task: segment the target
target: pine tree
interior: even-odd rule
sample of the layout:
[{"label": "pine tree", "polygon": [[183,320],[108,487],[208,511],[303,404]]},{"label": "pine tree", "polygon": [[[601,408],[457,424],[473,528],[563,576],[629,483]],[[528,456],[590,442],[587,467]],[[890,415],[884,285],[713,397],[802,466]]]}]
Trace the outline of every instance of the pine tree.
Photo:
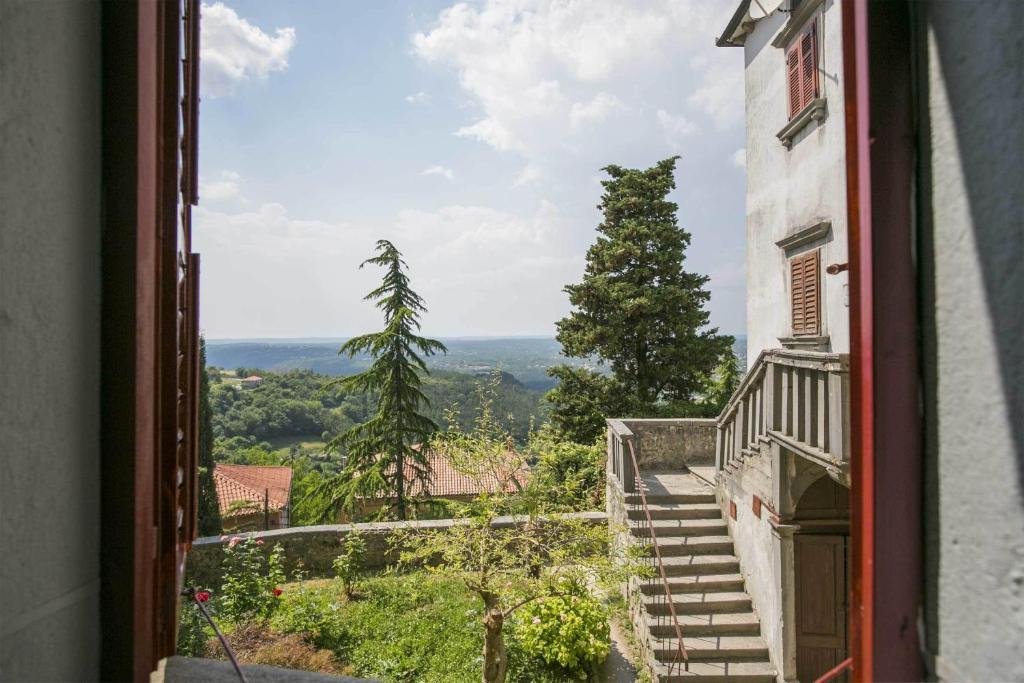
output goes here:
[{"label": "pine tree", "polygon": [[374,360],[365,372],[329,383],[327,387],[337,385],[351,393],[374,393],[379,396],[375,413],[369,420],[344,432],[328,445],[333,450],[347,448],[347,462],[341,473],[328,479],[316,490],[310,503],[316,507],[319,517],[327,521],[338,509],[355,510],[360,498],[392,497],[397,517],[405,520],[407,513],[407,493],[411,478],[425,483],[430,473],[426,453],[425,444],[438,425],[417,410],[429,403],[421,388],[423,374],[429,374],[423,357],[448,350],[441,342],[419,336],[420,314],[426,312],[422,299],[411,289],[405,263],[397,249],[388,240],[377,241],[378,255],[366,260],[360,267],[370,264],[386,268],[382,284],[367,295],[386,316],[383,331],[349,339],[338,352],[352,356],[367,352]]},{"label": "pine tree", "polygon": [[603,169],[611,178],[602,182],[604,193],[598,208],[604,212],[596,243],[589,249],[583,282],[565,287],[574,310],[557,324],[557,337],[569,357],[595,356],[610,365],[614,375],[640,412],[656,412],[659,403],[687,404],[707,388],[703,384],[721,357],[730,350],[733,339],[709,327],[707,277],[685,271],[682,266],[691,235],[677,225],[677,205],[666,197],[675,188],[674,173],[677,156],[644,170],[628,169],[613,165]]},{"label": "pine tree", "polygon": [[206,364],[206,347],[205,340],[201,335],[200,339],[199,434],[199,464],[198,532],[200,536],[215,536],[221,533],[221,520],[213,473],[215,464],[213,457],[212,411],[209,400],[210,382]]}]

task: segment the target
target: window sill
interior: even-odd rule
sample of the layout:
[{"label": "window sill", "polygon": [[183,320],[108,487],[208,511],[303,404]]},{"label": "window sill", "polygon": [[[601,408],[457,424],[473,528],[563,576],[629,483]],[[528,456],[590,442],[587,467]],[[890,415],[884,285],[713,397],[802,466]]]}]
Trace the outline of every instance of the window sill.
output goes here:
[{"label": "window sill", "polygon": [[807,336],[780,337],[779,341],[785,349],[812,351],[829,351],[830,337],[826,335],[822,336],[807,335]]},{"label": "window sill", "polygon": [[827,112],[826,101],[825,97],[818,97],[810,102],[804,109],[795,116],[777,133],[777,137],[784,146],[789,150],[792,146],[793,140],[798,133],[808,125],[811,121],[820,122],[824,120]]}]

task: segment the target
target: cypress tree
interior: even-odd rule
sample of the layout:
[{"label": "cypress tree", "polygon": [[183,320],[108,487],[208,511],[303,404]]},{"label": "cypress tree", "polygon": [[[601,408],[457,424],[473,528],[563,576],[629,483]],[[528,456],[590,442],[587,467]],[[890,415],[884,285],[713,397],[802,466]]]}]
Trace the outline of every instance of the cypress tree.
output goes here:
[{"label": "cypress tree", "polygon": [[324,481],[317,489],[311,502],[317,508],[317,516],[326,521],[340,508],[353,511],[361,498],[391,497],[399,520],[407,517],[407,490],[413,481],[427,482],[429,470],[425,448],[413,448],[418,444],[425,445],[437,426],[431,419],[417,411],[430,403],[421,389],[423,375],[429,374],[423,357],[448,350],[441,342],[419,336],[420,316],[426,309],[420,296],[412,290],[400,252],[389,241],[379,240],[376,246],[378,255],[367,259],[360,267],[370,264],[385,268],[382,284],[364,298],[374,301],[385,317],[384,330],[349,339],[338,352],[351,356],[367,352],[374,360],[365,372],[331,382],[327,386],[339,386],[349,393],[378,395],[375,414],[369,420],[346,431],[328,444],[332,450],[347,449],[347,461],[341,473]]},{"label": "cypress tree", "polygon": [[200,339],[199,414],[199,464],[198,530],[199,536],[215,536],[221,533],[221,520],[213,475],[214,466],[213,453],[212,413],[209,399],[210,383],[206,365],[206,347],[205,340],[201,335]]},{"label": "cypress tree", "polygon": [[615,377],[637,412],[651,414],[670,403],[684,412],[706,388],[705,383],[721,357],[731,349],[732,338],[709,326],[707,276],[688,272],[682,267],[691,235],[677,225],[677,205],[666,197],[675,187],[674,173],[677,156],[642,170],[611,165],[603,169],[611,178],[602,182],[604,192],[598,207],[603,213],[597,239],[588,252],[583,282],[565,287],[573,308],[569,316],[557,322],[557,337],[569,357],[595,356],[609,364]]}]

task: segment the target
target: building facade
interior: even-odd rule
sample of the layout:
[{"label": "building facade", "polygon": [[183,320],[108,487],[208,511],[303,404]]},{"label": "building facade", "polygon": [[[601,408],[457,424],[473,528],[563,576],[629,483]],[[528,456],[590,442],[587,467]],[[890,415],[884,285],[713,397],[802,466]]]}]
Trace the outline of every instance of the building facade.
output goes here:
[{"label": "building facade", "polygon": [[797,3],[739,4],[717,45],[744,50],[745,74],[747,186],[747,265],[748,375],[725,412],[717,450],[716,496],[729,513],[728,522],[749,594],[760,617],[762,634],[780,680],[813,680],[847,659],[850,649],[847,629],[849,596],[849,359],[848,254],[842,16],[835,0],[807,0]]}]

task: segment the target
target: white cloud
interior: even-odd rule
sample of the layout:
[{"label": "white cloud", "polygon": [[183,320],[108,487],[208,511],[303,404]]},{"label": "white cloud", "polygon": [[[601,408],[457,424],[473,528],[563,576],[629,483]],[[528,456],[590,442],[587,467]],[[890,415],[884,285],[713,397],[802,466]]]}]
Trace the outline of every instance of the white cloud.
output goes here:
[{"label": "white cloud", "polygon": [[525,166],[522,169],[516,176],[513,183],[513,187],[518,187],[530,184],[538,181],[543,178],[543,172],[541,168],[534,164],[530,163]]},{"label": "white cloud", "polygon": [[[623,156],[621,150],[648,158],[665,153],[665,135],[650,122],[658,110],[680,112],[690,93],[703,93],[691,106],[700,116],[719,99],[705,80],[705,74],[733,68],[742,79],[742,61],[736,55],[714,47],[711,38],[720,28],[724,9],[699,0],[652,0],[642,3],[625,3],[620,0],[561,1],[557,0],[483,0],[480,4],[456,3],[441,12],[432,26],[412,36],[413,53],[425,63],[453,70],[470,103],[479,113],[456,130],[456,134],[523,157],[553,177],[565,177],[551,168],[576,158],[595,168]],[[671,142],[676,144],[698,124],[676,113]],[[742,82],[736,95],[742,103]]]},{"label": "white cloud", "polygon": [[722,65],[712,65],[705,71],[702,85],[688,97],[688,104],[703,111],[719,129],[727,128],[736,124],[742,120],[744,113],[744,75],[742,71]]},{"label": "white cloud", "polygon": [[419,91],[417,92],[406,96],[405,99],[406,102],[412,104],[421,104],[425,103],[430,99],[427,93],[423,91]]},{"label": "white cloud", "polygon": [[249,211],[217,211],[201,205],[194,210],[196,248],[203,254],[204,278],[201,307],[204,327],[210,336],[258,337],[303,334],[327,336],[357,334],[380,326],[380,312],[361,298],[379,282],[380,272],[372,268],[359,269],[360,261],[372,255],[376,239],[390,238],[405,256],[414,286],[426,301],[425,331],[440,330],[447,334],[508,334],[541,333],[566,312],[567,300],[560,292],[563,285],[579,277],[583,256],[565,245],[565,220],[555,206],[545,201],[520,215],[480,206],[453,205],[430,211],[409,209],[399,211],[392,220],[371,226],[298,219],[282,204],[270,202]]},{"label": "white cloud", "polygon": [[202,30],[200,56],[202,65],[201,86],[204,95],[214,97],[231,94],[239,83],[254,79],[266,79],[271,72],[282,71],[288,68],[288,56],[295,44],[296,38],[295,28],[276,28],[272,35],[253,25],[221,2],[202,5]]},{"label": "white cloud", "polygon": [[237,172],[224,170],[220,174],[217,180],[210,181],[200,178],[199,187],[199,196],[205,202],[218,202],[240,198],[240,186],[241,176]]},{"label": "white cloud", "polygon": [[741,168],[746,168],[746,155],[745,148],[742,148],[735,151],[731,156],[731,160],[734,166]]},{"label": "white cloud", "polygon": [[656,113],[657,120],[665,135],[665,139],[669,146],[676,150],[682,150],[684,139],[694,134],[699,130],[698,126],[684,116],[670,113],[660,108]]},{"label": "white cloud", "polygon": [[454,174],[452,169],[439,165],[433,165],[424,170],[419,174],[422,176],[429,176],[434,175],[441,176],[450,181],[454,180]]},{"label": "white cloud", "polygon": [[613,113],[629,109],[619,98],[604,92],[600,92],[587,103],[577,102],[572,105],[569,115],[571,127],[574,128],[591,123],[601,123]]}]

